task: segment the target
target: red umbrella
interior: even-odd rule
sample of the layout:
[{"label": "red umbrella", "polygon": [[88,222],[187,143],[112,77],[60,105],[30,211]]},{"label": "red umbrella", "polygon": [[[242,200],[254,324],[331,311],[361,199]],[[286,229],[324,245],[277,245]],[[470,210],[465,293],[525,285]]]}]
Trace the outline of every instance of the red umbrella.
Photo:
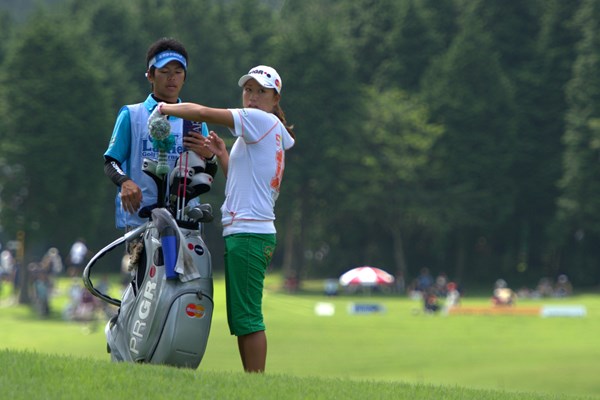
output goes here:
[{"label": "red umbrella", "polygon": [[350,270],[343,274],[339,279],[339,281],[342,286],[355,285],[370,286],[390,284],[394,282],[394,277],[387,272],[381,269],[369,266],[362,266]]}]

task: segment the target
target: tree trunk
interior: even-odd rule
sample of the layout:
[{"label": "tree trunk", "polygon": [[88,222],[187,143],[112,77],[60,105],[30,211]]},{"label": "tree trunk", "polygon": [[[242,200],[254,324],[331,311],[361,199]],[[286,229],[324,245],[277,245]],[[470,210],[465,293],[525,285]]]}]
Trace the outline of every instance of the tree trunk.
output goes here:
[{"label": "tree trunk", "polygon": [[18,303],[24,305],[31,304],[30,289],[30,276],[29,271],[25,263],[19,263],[17,266],[18,282],[19,292],[18,299]]},{"label": "tree trunk", "polygon": [[[283,262],[282,269],[285,289],[289,292],[294,292],[299,289],[300,281],[300,270],[303,262],[298,262],[297,251],[299,243],[296,236],[297,230],[296,228],[298,223],[297,208],[293,208],[293,212],[285,217],[284,248]],[[300,224],[301,231],[302,233],[302,227]]]},{"label": "tree trunk", "polygon": [[458,232],[456,236],[456,257],[455,274],[455,278],[458,282],[462,282],[463,277],[465,269],[466,259],[466,236],[464,228],[458,228]]},{"label": "tree trunk", "polygon": [[283,262],[282,269],[284,273],[284,276],[288,276],[293,269],[294,251],[294,247],[293,216],[289,215],[285,218],[285,225],[283,236],[284,234],[283,249],[284,252],[283,257]]},{"label": "tree trunk", "polygon": [[400,226],[397,224],[391,228],[391,232],[393,240],[393,250],[394,258],[396,269],[395,275],[396,281],[396,287],[397,291],[401,293],[404,292],[407,276],[407,265],[404,251],[403,246],[403,240]]}]

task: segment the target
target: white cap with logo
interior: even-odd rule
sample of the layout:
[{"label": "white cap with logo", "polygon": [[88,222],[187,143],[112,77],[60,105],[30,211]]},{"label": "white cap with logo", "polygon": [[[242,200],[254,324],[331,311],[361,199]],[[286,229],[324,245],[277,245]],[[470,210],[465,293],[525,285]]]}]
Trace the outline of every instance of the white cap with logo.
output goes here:
[{"label": "white cap with logo", "polygon": [[249,79],[254,79],[262,86],[266,88],[275,89],[277,93],[281,93],[282,85],[282,81],[279,75],[276,70],[268,66],[261,65],[253,68],[247,73],[249,74],[244,75],[239,79],[238,84],[241,88]]}]

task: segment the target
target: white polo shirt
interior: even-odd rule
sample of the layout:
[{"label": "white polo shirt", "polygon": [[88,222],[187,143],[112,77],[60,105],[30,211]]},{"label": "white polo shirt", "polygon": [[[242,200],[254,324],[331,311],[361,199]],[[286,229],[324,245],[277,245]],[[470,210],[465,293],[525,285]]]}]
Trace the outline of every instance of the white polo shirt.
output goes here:
[{"label": "white polo shirt", "polygon": [[230,109],[234,119],[234,129],[230,129],[231,133],[237,138],[230,152],[225,194],[225,200],[221,208],[223,229],[223,236],[238,233],[263,233],[272,234],[276,233],[274,223],[275,217],[274,208],[279,192],[285,165],[285,151],[294,145],[294,140],[279,119],[273,114],[256,109],[244,108],[246,109]]}]

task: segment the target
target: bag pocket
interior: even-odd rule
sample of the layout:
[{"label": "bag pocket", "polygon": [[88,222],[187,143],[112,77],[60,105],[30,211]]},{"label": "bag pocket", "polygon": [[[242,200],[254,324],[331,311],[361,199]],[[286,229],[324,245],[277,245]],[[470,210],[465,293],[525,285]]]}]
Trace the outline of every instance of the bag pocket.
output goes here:
[{"label": "bag pocket", "polygon": [[197,368],[201,361],[205,352],[210,331],[213,310],[214,306],[212,298],[205,294],[200,289],[189,289],[176,295],[171,302],[154,349],[150,354],[149,362],[155,364],[166,364],[180,367]]}]

